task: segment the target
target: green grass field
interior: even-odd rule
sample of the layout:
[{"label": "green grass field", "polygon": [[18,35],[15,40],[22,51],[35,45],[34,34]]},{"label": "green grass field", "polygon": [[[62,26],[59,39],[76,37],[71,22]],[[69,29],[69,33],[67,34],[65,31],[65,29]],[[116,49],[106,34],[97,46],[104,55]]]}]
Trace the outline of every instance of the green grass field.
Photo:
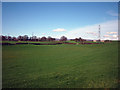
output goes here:
[{"label": "green grass field", "polygon": [[2,56],[3,80],[2,85],[3,83],[3,88],[116,88],[118,84],[118,76],[117,78],[118,70],[118,45],[115,41],[114,43],[110,43],[89,45],[67,45],[61,44],[63,45],[14,45],[2,46]]},{"label": "green grass field", "polygon": [[1,41],[1,43],[9,43],[13,44],[18,43],[56,43],[60,41],[42,41],[44,42],[40,41]]},{"label": "green grass field", "polygon": [[[0,41],[0,43],[9,43],[13,44],[18,43],[57,43],[62,41],[42,41],[44,42],[40,41]],[[63,42],[72,43],[79,43],[81,42],[72,41],[68,40],[70,41],[65,41]],[[83,42],[86,43],[97,43],[99,42],[86,41]],[[102,43],[102,42],[101,41],[101,43]]]}]

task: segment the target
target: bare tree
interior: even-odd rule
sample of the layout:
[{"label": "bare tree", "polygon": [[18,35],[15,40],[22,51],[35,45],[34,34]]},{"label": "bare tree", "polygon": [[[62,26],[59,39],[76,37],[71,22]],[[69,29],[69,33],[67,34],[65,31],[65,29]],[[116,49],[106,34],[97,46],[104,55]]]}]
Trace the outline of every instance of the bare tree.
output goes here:
[{"label": "bare tree", "polygon": [[84,41],[86,41],[84,38],[83,40],[80,36],[79,40],[83,45]]},{"label": "bare tree", "polygon": [[17,41],[17,38],[16,37],[12,37],[13,42],[14,41]]},{"label": "bare tree", "polygon": [[60,41],[67,41],[67,37],[63,36],[60,38]]},{"label": "bare tree", "polygon": [[53,38],[52,37],[52,41],[55,41],[57,39]]},{"label": "bare tree", "polygon": [[48,36],[47,40],[50,41],[52,41],[52,37],[50,36]]},{"label": "bare tree", "polygon": [[73,39],[77,42],[81,41],[77,38]]},{"label": "bare tree", "polygon": [[46,41],[48,39],[46,37],[42,37],[41,40],[42,41]]},{"label": "bare tree", "polygon": [[47,40],[50,41],[54,41],[56,39],[54,38],[53,38],[49,36],[48,36]]},{"label": "bare tree", "polygon": [[2,34],[2,39],[3,41],[7,40],[7,36],[3,36]]},{"label": "bare tree", "polygon": [[24,35],[23,38],[24,41],[28,41],[28,37],[29,39],[28,35]]},{"label": "bare tree", "polygon": [[23,41],[23,36],[18,36],[18,38],[17,39],[21,41]]},{"label": "bare tree", "polygon": [[32,41],[37,41],[37,36],[32,36]]},{"label": "bare tree", "polygon": [[41,41],[41,38],[39,36],[38,41]]},{"label": "bare tree", "polygon": [[12,37],[10,36],[8,36],[8,40],[11,41],[12,39]]}]

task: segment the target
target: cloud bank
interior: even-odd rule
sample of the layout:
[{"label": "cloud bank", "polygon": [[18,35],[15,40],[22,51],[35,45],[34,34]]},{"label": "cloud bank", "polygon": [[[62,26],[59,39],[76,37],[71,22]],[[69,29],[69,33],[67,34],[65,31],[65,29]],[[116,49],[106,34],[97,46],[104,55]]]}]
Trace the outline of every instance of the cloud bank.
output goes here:
[{"label": "cloud bank", "polygon": [[98,39],[98,26],[101,25],[101,39],[113,39],[117,39],[119,37],[115,36],[117,37],[113,36],[113,38],[112,37],[108,37],[106,38],[104,35],[108,34],[106,35],[113,34],[117,34],[118,32],[118,20],[110,20],[112,21],[108,21],[96,24],[82,27],[74,29],[71,30],[66,32],[64,35],[70,39],[78,37],[81,37],[87,39]]},{"label": "cloud bank", "polygon": [[117,32],[107,32],[107,34],[117,34]]}]

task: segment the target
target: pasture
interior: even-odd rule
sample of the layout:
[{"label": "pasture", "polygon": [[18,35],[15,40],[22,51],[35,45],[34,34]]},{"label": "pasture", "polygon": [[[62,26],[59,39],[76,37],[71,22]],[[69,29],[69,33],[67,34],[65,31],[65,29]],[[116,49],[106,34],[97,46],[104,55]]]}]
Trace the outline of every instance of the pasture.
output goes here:
[{"label": "pasture", "polygon": [[117,42],[113,42],[111,43],[100,44],[82,45],[64,45],[66,44],[58,45],[8,45],[2,46],[2,76],[3,80],[2,85],[3,83],[3,88],[116,88],[118,84],[118,46]]}]

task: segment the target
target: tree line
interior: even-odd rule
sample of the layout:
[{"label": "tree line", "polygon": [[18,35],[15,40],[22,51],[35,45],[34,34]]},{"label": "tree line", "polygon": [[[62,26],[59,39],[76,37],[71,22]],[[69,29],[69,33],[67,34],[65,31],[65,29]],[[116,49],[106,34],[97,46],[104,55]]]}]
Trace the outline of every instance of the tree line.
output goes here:
[{"label": "tree line", "polygon": [[[28,35],[20,36],[16,37],[8,36],[1,35],[0,37],[2,40],[3,41],[53,41],[57,40],[56,38],[52,38],[51,36],[46,37],[44,36],[40,38],[40,37],[35,36],[29,37]],[[63,36],[58,40],[60,41],[67,41],[67,37]]]},{"label": "tree line", "polygon": [[[68,40],[67,37],[63,36],[59,39],[53,38],[50,36],[46,37],[44,36],[40,38],[41,37],[34,36],[30,37],[27,35],[25,35],[21,36],[21,35],[17,37],[7,36],[1,35],[0,38],[0,40],[5,41],[67,41]],[[71,39],[70,40],[70,41],[74,41],[84,43],[84,41],[88,41],[87,40],[80,37],[79,38]],[[110,40],[104,40],[104,42],[110,42]],[[98,41],[100,42],[101,41],[97,40]],[[93,41],[93,40],[92,39],[92,41]]]}]

